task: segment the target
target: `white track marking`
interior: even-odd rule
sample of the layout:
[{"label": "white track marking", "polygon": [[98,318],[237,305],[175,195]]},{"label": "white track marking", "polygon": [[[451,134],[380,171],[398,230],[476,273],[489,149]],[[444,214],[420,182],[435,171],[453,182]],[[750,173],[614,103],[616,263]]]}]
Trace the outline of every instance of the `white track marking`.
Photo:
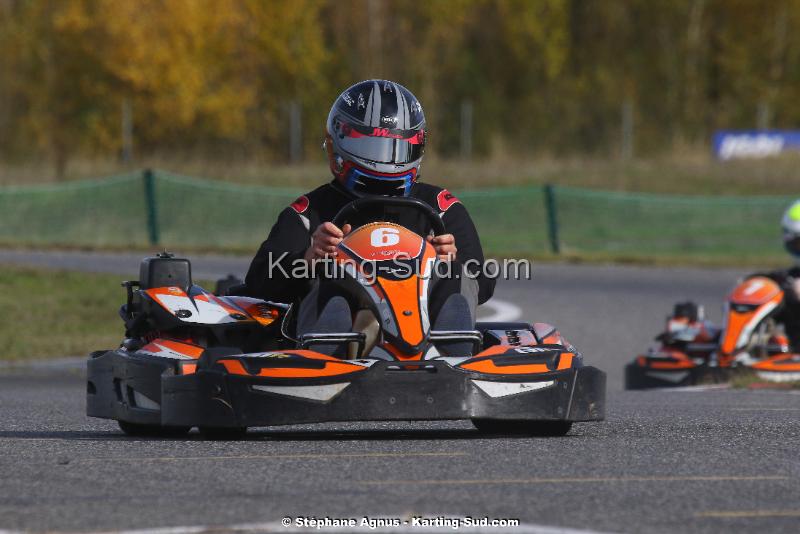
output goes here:
[{"label": "white track marking", "polygon": [[783,517],[800,517],[800,510],[725,510],[723,511],[708,511],[695,514],[695,517],[716,518],[760,518]]},{"label": "white track marking", "polygon": [[530,485],[553,484],[592,484],[667,482],[724,482],[747,481],[787,480],[791,477],[780,475],[765,475],[761,476],[735,475],[726,476],[714,475],[700,476],[640,476],[618,477],[577,477],[510,479],[430,479],[408,480],[362,480],[357,482],[367,486],[396,486],[405,485],[428,486],[444,485],[455,486],[486,485]]},{"label": "white track marking", "polygon": [[730,384],[711,384],[707,385],[686,386],[678,387],[649,388],[648,391],[668,392],[678,393],[685,392],[700,392],[722,390],[726,390],[731,389]]},{"label": "white track marking", "polygon": [[400,452],[370,453],[366,452],[356,453],[326,453],[253,455],[221,456],[190,456],[150,457],[135,457],[131,456],[119,457],[91,457],[73,460],[77,462],[121,462],[125,461],[146,462],[173,462],[219,460],[251,460],[255,459],[262,460],[322,459],[379,458],[439,457],[450,457],[469,456],[464,452],[458,452],[446,451],[444,452]]},{"label": "white track marking", "polygon": [[731,408],[732,411],[790,411],[800,411],[800,408],[786,408],[764,407],[752,407],[748,408]]},{"label": "white track marking", "polygon": [[522,317],[522,309],[515,304],[499,299],[493,298],[482,305],[483,309],[487,308],[492,309],[493,313],[487,316],[479,317],[478,321],[493,322],[497,322],[516,321]]}]

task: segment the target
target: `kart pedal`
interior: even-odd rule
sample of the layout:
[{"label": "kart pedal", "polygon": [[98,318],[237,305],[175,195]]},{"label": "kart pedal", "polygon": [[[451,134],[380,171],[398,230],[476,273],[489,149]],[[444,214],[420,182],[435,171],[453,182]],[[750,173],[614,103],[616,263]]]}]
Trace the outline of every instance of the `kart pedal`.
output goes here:
[{"label": "kart pedal", "polygon": [[472,344],[471,353],[473,355],[479,352],[483,343],[483,335],[478,330],[431,330],[429,336],[429,340],[434,343],[441,342],[466,342]]},{"label": "kart pedal", "polygon": [[314,346],[347,343],[348,345],[352,343],[357,343],[358,349],[356,354],[361,354],[364,349],[366,341],[366,337],[364,333],[358,332],[344,332],[342,333],[308,333],[301,335],[300,340],[300,349],[309,349]]}]

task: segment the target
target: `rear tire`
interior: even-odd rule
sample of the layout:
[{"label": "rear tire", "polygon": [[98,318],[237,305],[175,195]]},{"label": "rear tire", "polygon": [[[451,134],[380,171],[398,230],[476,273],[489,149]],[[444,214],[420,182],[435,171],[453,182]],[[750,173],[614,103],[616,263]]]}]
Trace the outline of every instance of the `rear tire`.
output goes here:
[{"label": "rear tire", "polygon": [[191,429],[191,427],[177,426],[168,426],[141,424],[128,422],[119,420],[118,424],[120,428],[126,435],[136,437],[151,437],[174,438],[185,436]]},{"label": "rear tire", "polygon": [[569,432],[572,426],[572,422],[559,420],[555,421],[506,420],[494,419],[473,419],[472,423],[482,434],[499,435],[521,435],[528,436],[549,437],[564,436]]},{"label": "rear tire", "polygon": [[239,440],[245,438],[247,431],[247,427],[199,427],[200,434],[206,439],[211,440]]}]

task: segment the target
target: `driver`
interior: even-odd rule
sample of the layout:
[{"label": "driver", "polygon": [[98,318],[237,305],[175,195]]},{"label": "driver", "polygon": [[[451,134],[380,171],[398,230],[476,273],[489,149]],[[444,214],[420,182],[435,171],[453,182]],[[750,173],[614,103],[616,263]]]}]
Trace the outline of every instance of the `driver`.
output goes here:
[{"label": "driver", "polygon": [[789,339],[793,352],[800,352],[800,200],[796,200],[785,212],[782,218],[782,233],[785,248],[795,260],[795,265],[786,269],[763,273],[758,273],[750,276],[765,276],[772,279],[779,284],[784,293],[784,303],[776,315],[775,320],[779,323],[784,325],[785,332]]},{"label": "driver", "polygon": [[[324,147],[327,152],[333,180],[300,197],[282,212],[252,261],[246,277],[248,294],[268,300],[283,302],[301,302],[297,317],[297,332],[344,332],[352,329],[351,315],[355,304],[330,284],[320,285],[317,279],[296,277],[291,275],[298,262],[310,262],[335,255],[337,244],[352,230],[349,223],[339,228],[330,222],[341,208],[356,198],[369,195],[404,196],[422,200],[438,212],[449,233],[428,238],[441,260],[452,262],[450,272],[454,274],[436,284],[429,298],[430,323],[439,330],[474,329],[476,306],[492,297],[496,281],[482,274],[484,257],[477,231],[464,205],[446,189],[418,181],[419,171],[426,141],[426,124],[422,108],[416,97],[403,86],[388,80],[367,80],[351,86],[336,99],[328,115]],[[459,274],[470,266],[471,277]]]}]

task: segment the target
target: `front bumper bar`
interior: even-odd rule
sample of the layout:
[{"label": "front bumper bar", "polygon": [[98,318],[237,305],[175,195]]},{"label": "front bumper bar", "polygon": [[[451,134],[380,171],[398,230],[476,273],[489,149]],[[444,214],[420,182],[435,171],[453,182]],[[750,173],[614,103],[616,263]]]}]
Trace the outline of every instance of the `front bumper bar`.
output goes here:
[{"label": "front bumper bar", "polygon": [[656,388],[681,387],[707,384],[724,383],[731,379],[731,368],[712,367],[705,365],[700,365],[688,368],[668,369],[660,369],[638,365],[634,362],[625,366],[625,388],[629,390]]},{"label": "front bumper bar", "polygon": [[[605,418],[605,373],[593,367],[581,367],[562,371],[532,375],[489,375],[460,370],[443,361],[405,362],[378,361],[364,371],[322,379],[278,379],[230,374],[216,368],[200,369],[194,374],[177,375],[161,362],[112,351],[90,360],[88,367],[89,388],[87,408],[88,415],[142,423],[176,426],[251,427],[341,421],[442,420],[472,419],[595,421]],[[138,388],[158,405],[158,410],[133,405],[134,396],[119,395],[120,386],[130,392]],[[316,389],[336,392],[327,399],[296,396],[299,389],[305,392]]]}]

